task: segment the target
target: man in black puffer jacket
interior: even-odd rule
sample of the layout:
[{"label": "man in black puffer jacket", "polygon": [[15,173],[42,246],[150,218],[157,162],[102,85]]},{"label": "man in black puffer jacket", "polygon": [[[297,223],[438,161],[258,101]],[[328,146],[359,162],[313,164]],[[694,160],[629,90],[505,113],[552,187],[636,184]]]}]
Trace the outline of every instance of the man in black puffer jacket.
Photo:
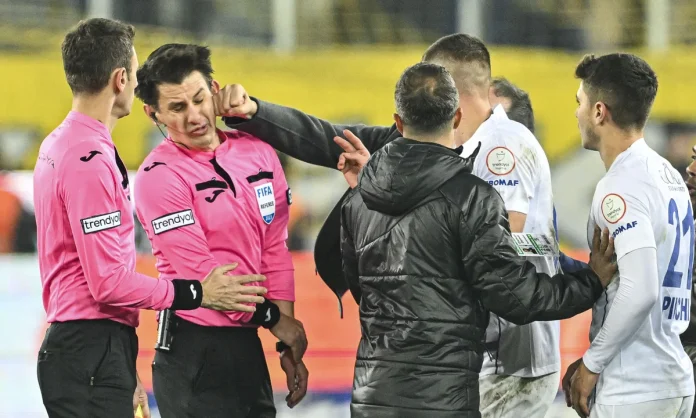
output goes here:
[{"label": "man in black puffer jacket", "polygon": [[471,160],[460,158],[460,150],[454,150],[454,131],[461,118],[457,89],[451,76],[442,66],[421,62],[406,70],[396,87],[396,126],[403,135],[374,154],[360,171],[369,154],[353,136],[359,151],[341,154],[339,165],[353,189],[348,195],[341,211],[344,274],[359,304],[362,335],[356,361],[351,412],[353,417],[396,417],[459,418],[480,417],[478,377],[482,362],[484,334],[490,311],[516,324],[561,319],[571,317],[591,307],[617,268],[610,258],[613,251],[608,234],[596,234],[590,265],[598,274],[589,269],[553,277],[540,273],[515,250],[503,201],[493,187],[471,174]]}]

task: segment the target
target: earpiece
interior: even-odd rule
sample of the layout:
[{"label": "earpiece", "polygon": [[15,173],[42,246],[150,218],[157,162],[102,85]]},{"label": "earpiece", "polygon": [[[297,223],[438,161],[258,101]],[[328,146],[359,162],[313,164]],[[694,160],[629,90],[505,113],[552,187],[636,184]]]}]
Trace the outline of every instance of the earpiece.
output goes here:
[{"label": "earpiece", "polygon": [[154,122],[159,124],[159,122],[156,116],[156,113],[151,111],[150,116]]}]

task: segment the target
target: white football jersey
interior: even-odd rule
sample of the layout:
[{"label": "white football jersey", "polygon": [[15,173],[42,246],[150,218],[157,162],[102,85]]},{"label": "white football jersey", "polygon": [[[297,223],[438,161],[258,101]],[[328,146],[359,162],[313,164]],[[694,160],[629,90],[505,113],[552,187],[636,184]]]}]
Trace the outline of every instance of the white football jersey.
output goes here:
[{"label": "white football jersey", "polygon": [[[694,258],[694,217],[688,192],[680,174],[663,158],[640,139],[618,156],[596,188],[588,225],[588,243],[592,240],[594,224],[608,229],[614,237],[617,260],[633,251],[645,248],[656,248],[658,273],[654,280],[655,286],[659,286],[658,297],[646,318],[635,318],[643,322],[635,333],[617,352],[601,372],[596,389],[596,402],[606,405],[624,405],[669,398],[694,395],[693,373],[691,361],[684,351],[679,336],[689,325],[692,266]],[[618,273],[593,308],[590,341],[595,340],[611,308],[620,285]]]},{"label": "white football jersey", "polygon": [[[551,243],[556,241],[553,219],[553,196],[550,170],[547,158],[539,142],[525,126],[508,118],[502,106],[498,104],[489,119],[484,122],[465,145],[462,155],[467,157],[481,142],[481,148],[475,161],[473,174],[488,182],[497,190],[503,199],[507,210],[527,214],[523,232],[545,235]],[[486,348],[481,375],[500,374],[524,377],[543,376],[560,370],[560,325],[558,321],[536,322],[521,326],[514,325],[491,313],[490,323],[486,331]],[[528,258],[539,270],[552,276],[556,274],[556,256]]]}]

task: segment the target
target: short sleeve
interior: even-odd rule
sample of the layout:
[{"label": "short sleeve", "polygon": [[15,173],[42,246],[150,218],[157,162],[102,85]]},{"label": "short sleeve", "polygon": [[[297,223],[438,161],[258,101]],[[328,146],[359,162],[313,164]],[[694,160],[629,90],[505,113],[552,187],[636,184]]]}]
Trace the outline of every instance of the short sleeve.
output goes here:
[{"label": "short sleeve", "polygon": [[515,141],[511,140],[507,143],[503,141],[492,141],[495,145],[483,146],[477,158],[474,174],[487,182],[496,189],[505,202],[505,210],[526,214],[529,212],[530,201],[534,197],[535,183],[537,168],[536,160],[531,152],[520,152],[518,146],[514,146]]},{"label": "short sleeve", "polygon": [[615,251],[618,259],[635,250],[643,248],[656,248],[656,243],[650,215],[649,203],[651,199],[646,189],[636,182],[632,183],[618,178],[605,178],[598,186],[592,209],[595,221],[600,228],[608,228],[610,233],[614,238]]}]

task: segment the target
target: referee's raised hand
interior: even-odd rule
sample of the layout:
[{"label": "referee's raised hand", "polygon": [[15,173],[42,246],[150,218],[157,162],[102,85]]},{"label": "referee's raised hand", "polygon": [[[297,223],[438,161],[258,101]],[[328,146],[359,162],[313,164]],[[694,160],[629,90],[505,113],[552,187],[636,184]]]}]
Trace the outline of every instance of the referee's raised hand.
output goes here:
[{"label": "referee's raised hand", "polygon": [[256,310],[254,304],[260,304],[264,302],[263,295],[267,292],[266,288],[256,285],[247,285],[248,283],[261,282],[266,280],[265,276],[256,274],[248,275],[228,275],[227,273],[235,269],[238,265],[238,262],[214,268],[201,283],[203,291],[201,307],[221,311],[230,311],[253,312]]}]

